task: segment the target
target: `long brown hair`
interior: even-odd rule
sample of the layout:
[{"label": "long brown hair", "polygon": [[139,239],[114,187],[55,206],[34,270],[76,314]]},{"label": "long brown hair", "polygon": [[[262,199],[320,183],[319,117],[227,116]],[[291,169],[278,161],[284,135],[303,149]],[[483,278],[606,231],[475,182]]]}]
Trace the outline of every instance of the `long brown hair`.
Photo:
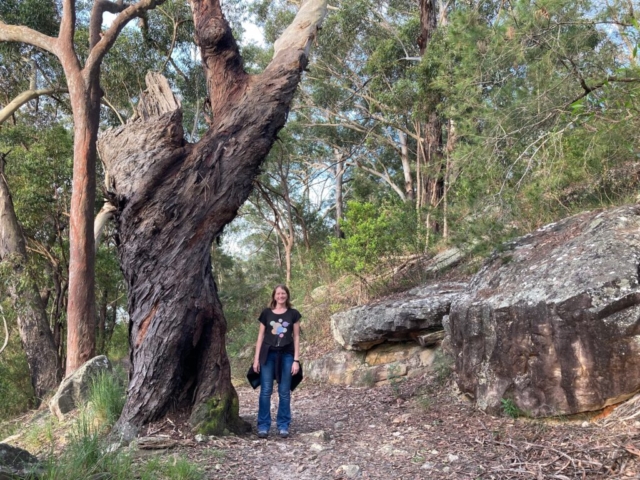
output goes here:
[{"label": "long brown hair", "polygon": [[287,295],[287,299],[285,304],[287,308],[288,309],[292,308],[290,301],[290,292],[287,286],[283,284],[277,284],[272,291],[271,300],[269,304],[269,308],[274,309],[277,305],[277,303],[275,299],[276,290],[279,288],[285,291]]}]

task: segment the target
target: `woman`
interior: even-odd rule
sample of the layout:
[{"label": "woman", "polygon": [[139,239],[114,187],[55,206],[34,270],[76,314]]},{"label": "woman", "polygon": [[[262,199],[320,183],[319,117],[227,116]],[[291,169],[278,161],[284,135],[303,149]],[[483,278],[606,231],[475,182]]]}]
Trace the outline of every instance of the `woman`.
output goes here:
[{"label": "woman", "polygon": [[297,374],[299,370],[299,334],[300,330],[299,321],[301,317],[300,313],[291,307],[289,289],[284,285],[277,285],[272,292],[271,301],[268,308],[264,309],[259,318],[260,325],[253,365],[254,372],[260,373],[261,386],[259,400],[259,408],[257,424],[259,438],[267,438],[271,424],[270,404],[274,379],[278,382],[279,405],[276,422],[279,435],[283,438],[288,437],[291,418],[290,401],[292,376]]}]

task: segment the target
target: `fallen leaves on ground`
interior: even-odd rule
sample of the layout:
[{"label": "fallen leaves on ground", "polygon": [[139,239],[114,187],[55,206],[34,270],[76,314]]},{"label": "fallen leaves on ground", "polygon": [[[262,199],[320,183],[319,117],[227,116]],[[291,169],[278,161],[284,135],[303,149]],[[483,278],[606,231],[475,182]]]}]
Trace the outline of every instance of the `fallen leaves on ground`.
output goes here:
[{"label": "fallen leaves on ground", "polygon": [[[177,454],[186,456],[206,470],[206,478],[251,480],[398,479],[516,479],[639,478],[640,424],[636,422],[607,427],[582,420],[538,420],[490,416],[475,409],[472,404],[455,394],[451,386],[441,385],[431,378],[416,378],[377,388],[360,388],[306,383],[292,394],[293,419],[290,438],[279,439],[274,425],[268,440],[256,438],[255,424],[259,392],[243,387],[238,389],[242,417],[253,425],[253,432],[245,436],[206,437],[197,443],[184,426],[163,429],[163,434],[171,433],[180,443]],[[274,420],[278,394],[274,394],[272,402]]]}]

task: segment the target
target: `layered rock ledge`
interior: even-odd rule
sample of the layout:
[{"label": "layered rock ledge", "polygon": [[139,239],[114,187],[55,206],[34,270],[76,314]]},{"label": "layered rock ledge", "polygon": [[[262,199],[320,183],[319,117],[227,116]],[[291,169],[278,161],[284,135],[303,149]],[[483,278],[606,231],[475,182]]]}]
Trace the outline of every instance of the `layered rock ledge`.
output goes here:
[{"label": "layered rock ledge", "polygon": [[357,307],[331,315],[331,326],[334,338],[344,349],[362,351],[387,341],[416,341],[419,336],[442,329],[442,320],[449,312],[453,300],[459,296],[466,288],[468,284],[449,282],[415,288],[404,293],[401,298],[387,299],[377,303]]}]

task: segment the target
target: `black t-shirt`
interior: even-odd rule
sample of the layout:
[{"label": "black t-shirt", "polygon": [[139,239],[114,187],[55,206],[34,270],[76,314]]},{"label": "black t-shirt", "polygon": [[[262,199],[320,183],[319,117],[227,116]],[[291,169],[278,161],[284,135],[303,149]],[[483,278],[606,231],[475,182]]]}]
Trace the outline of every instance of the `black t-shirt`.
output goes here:
[{"label": "black t-shirt", "polygon": [[265,308],[258,319],[265,327],[264,343],[273,347],[283,347],[293,343],[293,325],[300,320],[301,314],[295,309],[291,308],[280,314],[276,314],[269,308]]}]

